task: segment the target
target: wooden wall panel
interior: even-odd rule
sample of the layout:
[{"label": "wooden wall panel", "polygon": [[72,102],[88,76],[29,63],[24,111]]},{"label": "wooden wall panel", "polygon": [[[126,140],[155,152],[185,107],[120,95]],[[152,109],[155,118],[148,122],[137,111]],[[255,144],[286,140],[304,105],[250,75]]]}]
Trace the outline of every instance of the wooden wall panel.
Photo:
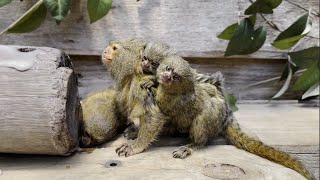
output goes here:
[{"label": "wooden wall panel", "polygon": [[[281,87],[283,83],[278,81],[277,79],[258,85],[250,87],[246,87],[249,85],[269,79],[275,78],[281,75],[281,73],[285,65],[286,60],[282,59],[243,59],[239,58],[227,59],[216,58],[210,59],[188,58],[188,61],[191,63],[192,67],[203,73],[213,73],[217,71],[221,71],[225,75],[227,92],[234,94],[239,100],[249,100],[270,99]],[[96,56],[72,56],[73,61],[76,73],[78,73],[79,83],[79,94],[82,99],[86,97],[88,93],[105,89],[110,88],[114,85],[114,82],[109,74],[100,61],[100,57]],[[301,92],[292,91],[290,88],[280,99],[296,99],[301,96]]]},{"label": "wooden wall panel", "polygon": [[[219,39],[216,36],[228,26],[238,21],[238,13],[244,11],[251,3],[247,0],[228,0],[230,1],[218,0],[214,1],[208,0],[200,0],[196,1],[192,0],[159,0],[155,1],[147,0],[136,1],[128,0],[114,0],[110,13],[103,19],[91,25],[89,23],[85,0],[73,1],[72,11],[58,27],[53,19],[48,17],[42,26],[37,30],[31,33],[23,34],[9,34],[0,36],[0,44],[8,44],[46,46],[58,48],[64,50],[69,54],[84,55],[99,55],[110,40],[122,38],[135,37],[139,37],[148,40],[158,40],[166,42],[170,45],[178,50],[182,56],[189,57],[219,57],[223,56],[223,52],[226,48],[227,42]],[[286,28],[299,17],[307,12],[288,2],[288,0],[284,0],[280,6],[275,10],[274,15],[265,15],[268,20],[275,22],[282,31]],[[10,5],[0,8],[0,31],[4,29],[22,14],[30,7],[35,0],[30,0],[21,2],[17,0]],[[272,58],[274,59],[285,58],[285,54],[277,50],[270,45],[271,41],[280,33],[271,29],[266,23],[263,23],[267,29],[268,33],[268,38],[266,43],[260,51],[249,56],[255,58]],[[319,12],[319,0],[289,0],[307,9],[311,6],[315,11]],[[313,29],[310,35],[319,38],[319,21],[315,18]],[[310,46],[318,43],[318,39],[307,39],[303,46]],[[258,15],[258,21],[264,21]]]}]

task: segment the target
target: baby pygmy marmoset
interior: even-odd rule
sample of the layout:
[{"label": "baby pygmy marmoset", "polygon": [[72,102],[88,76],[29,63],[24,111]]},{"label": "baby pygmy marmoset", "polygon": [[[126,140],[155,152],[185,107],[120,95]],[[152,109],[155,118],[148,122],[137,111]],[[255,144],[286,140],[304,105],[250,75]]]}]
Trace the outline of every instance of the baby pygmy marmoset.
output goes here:
[{"label": "baby pygmy marmoset", "polygon": [[87,98],[82,102],[82,117],[81,128],[80,147],[92,147],[106,142],[110,140],[115,136],[117,132],[124,128],[126,124],[126,118],[121,115],[118,110],[115,98],[116,98],[116,90],[112,89],[102,91],[89,94]]}]

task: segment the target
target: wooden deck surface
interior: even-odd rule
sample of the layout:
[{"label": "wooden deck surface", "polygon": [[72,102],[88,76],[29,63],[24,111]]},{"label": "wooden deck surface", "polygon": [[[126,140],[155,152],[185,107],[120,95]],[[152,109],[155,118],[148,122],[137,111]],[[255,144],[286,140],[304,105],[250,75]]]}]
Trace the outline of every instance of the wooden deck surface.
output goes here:
[{"label": "wooden deck surface", "polygon": [[[26,180],[31,179],[96,179],[198,179],[217,179],[221,178],[238,179],[261,179],[298,180],[304,178],[294,171],[234,147],[226,144],[224,140],[220,138],[213,140],[208,147],[195,152],[189,157],[183,160],[172,158],[171,154],[173,150],[183,143],[184,139],[176,139],[163,137],[147,151],[137,155],[128,158],[118,157],[114,151],[116,147],[124,141],[122,137],[119,138],[96,149],[92,153],[82,152],[78,152],[69,157],[24,155],[0,154],[0,179],[22,179]],[[287,101],[284,103],[276,103],[272,102],[268,104],[252,102],[238,105],[240,110],[235,114],[241,125],[252,133],[257,135],[259,139],[268,144],[279,148],[291,154],[299,159],[319,178],[319,111],[318,107],[312,107],[305,105],[298,104],[292,101]],[[224,175],[218,172],[224,171]],[[219,164],[223,164],[219,169]]]}]

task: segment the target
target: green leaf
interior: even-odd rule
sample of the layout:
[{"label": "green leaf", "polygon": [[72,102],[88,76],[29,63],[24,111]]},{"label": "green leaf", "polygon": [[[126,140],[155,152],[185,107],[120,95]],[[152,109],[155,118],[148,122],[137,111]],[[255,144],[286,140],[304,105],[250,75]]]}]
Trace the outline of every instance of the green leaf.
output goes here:
[{"label": "green leaf", "polygon": [[319,60],[316,62],[315,62],[298,78],[293,87],[294,90],[306,90],[310,88],[313,85],[317,83],[319,83],[320,71],[320,65]]},{"label": "green leaf", "polygon": [[254,26],[256,22],[256,14],[254,14],[250,16],[249,19]]},{"label": "green leaf", "polygon": [[9,27],[6,31],[6,32],[11,33],[23,33],[30,32],[38,28],[44,20],[46,16],[47,10],[42,1],[40,1],[37,3],[32,7],[19,19],[16,22],[9,26]]},{"label": "green leaf", "polygon": [[[292,64],[290,65],[294,74],[299,69],[303,68],[307,68],[311,66],[314,62],[319,60],[320,59],[319,55],[320,51],[320,47],[310,47],[310,48],[299,51],[293,52],[289,52],[288,55],[290,56]],[[285,79],[288,75],[288,64],[286,64],[281,76],[280,81]]]},{"label": "green leaf", "polygon": [[272,99],[274,99],[279,97],[285,93],[289,87],[291,79],[292,79],[293,72],[291,68],[291,67],[288,66],[288,75],[286,80],[282,87],[278,92],[277,94],[272,97]]},{"label": "green leaf", "polygon": [[309,97],[316,96],[318,96],[320,93],[320,84],[318,83],[317,83],[312,86],[303,94],[301,99],[305,99]]},{"label": "green leaf", "polygon": [[254,30],[254,26],[251,21],[247,18],[245,18],[245,19],[241,21],[240,25],[239,25],[234,33],[234,34],[229,43],[227,49],[225,53],[225,56],[238,55],[243,55],[250,54],[260,49],[264,43],[266,39],[266,32],[263,27],[259,27],[258,29]]},{"label": "green leaf", "polygon": [[289,52],[288,54],[291,58],[291,60],[297,67],[302,68],[307,68],[311,66],[312,64],[313,63],[319,60],[320,58],[319,53],[320,55],[320,47],[312,47],[299,51],[293,52]]},{"label": "green leaf", "polygon": [[302,38],[307,34],[309,33],[311,29],[312,23],[308,15],[309,14],[306,14],[301,17],[288,28],[284,31],[279,34],[279,35],[272,44],[275,47],[282,50],[290,48],[293,46]]},{"label": "green leaf", "polygon": [[222,32],[217,36],[218,38],[226,40],[230,40],[232,37],[234,33],[238,26],[238,23],[234,23],[236,24],[233,24],[229,26]]},{"label": "green leaf", "polygon": [[12,2],[12,0],[0,0],[0,7],[2,7]]},{"label": "green leaf", "polygon": [[54,19],[55,19],[57,23],[60,23],[65,17],[68,13],[70,9],[71,5],[71,0],[43,0],[45,5]]},{"label": "green leaf", "polygon": [[87,7],[89,15],[90,21],[90,23],[93,23],[105,16],[109,11],[111,9],[112,1],[113,0],[88,0],[87,3]]},{"label": "green leaf", "polygon": [[[230,40],[232,37],[234,33],[238,26],[238,23],[234,23],[236,24],[233,24],[229,26],[222,32],[217,36],[218,38],[226,40]],[[249,19],[253,25],[255,24],[256,20],[256,15],[253,15],[249,17]]]},{"label": "green leaf", "polygon": [[[288,63],[286,64],[281,76],[279,81],[281,81],[287,78],[289,74],[289,72]],[[299,68],[291,64],[290,63],[290,67],[292,70],[292,75],[295,74],[295,73]]]},{"label": "green leaf", "polygon": [[228,94],[227,96],[227,100],[229,104],[232,111],[235,112],[239,109],[238,108],[236,105],[237,100],[234,96],[233,94]]},{"label": "green leaf", "polygon": [[288,49],[294,46],[300,39],[304,37],[304,35],[299,35],[297,36],[296,36],[288,38],[282,40],[276,41],[273,42],[272,45],[273,46],[279,49],[283,50]]},{"label": "green leaf", "polygon": [[272,14],[274,9],[279,6],[282,2],[282,0],[257,0],[248,7],[245,11],[245,15],[255,14],[257,13]]}]

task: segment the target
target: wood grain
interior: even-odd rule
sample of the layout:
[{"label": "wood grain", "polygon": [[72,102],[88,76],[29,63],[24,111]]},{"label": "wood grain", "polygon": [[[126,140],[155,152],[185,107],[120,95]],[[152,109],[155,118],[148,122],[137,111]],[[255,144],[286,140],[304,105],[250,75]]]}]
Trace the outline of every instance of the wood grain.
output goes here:
[{"label": "wood grain", "polygon": [[[0,88],[0,152],[13,153],[48,154],[58,154],[60,155],[69,154],[77,148],[78,140],[79,101],[77,85],[77,78],[73,71],[73,67],[70,61],[62,51],[50,48],[34,48],[32,53],[36,53],[34,66],[30,69],[22,72],[12,68],[4,67],[0,67]],[[28,52],[17,52],[17,56],[24,58],[23,53],[30,53]],[[0,58],[5,57],[5,54],[0,54]]]},{"label": "wood grain", "polygon": [[[276,79],[269,82],[249,87],[248,86],[255,83],[280,76],[285,65],[286,60],[276,59],[247,59],[235,58],[231,59],[215,58],[205,59],[207,58],[188,58],[188,60],[191,64],[192,67],[203,73],[213,73],[220,70],[225,76],[226,80],[226,89],[229,93],[233,93],[237,97],[239,101],[246,100],[254,100],[271,99],[280,89],[283,83]],[[74,64],[76,73],[78,74],[79,82],[79,92],[81,99],[85,98],[90,92],[97,91],[112,87],[114,83],[106,69],[103,67],[99,56],[71,56]],[[297,99],[302,96],[302,92],[294,91],[290,88],[280,99]]]},{"label": "wood grain", "polygon": [[[150,149],[142,153],[128,158],[118,157],[114,151],[117,146],[123,142],[123,138],[119,138],[98,148],[91,153],[80,152],[76,153],[72,156],[64,157],[25,155],[8,155],[0,154],[0,168],[2,175],[0,173],[0,179],[24,179],[28,180],[41,179],[106,179],[178,179],[213,179],[203,174],[205,166],[211,164],[223,163],[237,166],[245,171],[247,175],[241,178],[250,180],[271,179],[288,180],[295,179],[305,179],[294,171],[254,155],[238,149],[231,145],[227,145],[220,140],[216,140],[217,144],[210,145],[202,150],[196,151],[189,157],[183,160],[172,158],[171,152],[186,141],[182,139],[176,139],[161,137],[157,143],[153,145]],[[313,107],[302,107],[296,103],[289,103],[255,104],[252,100],[250,104],[240,104],[236,116],[241,124],[258,135],[261,140],[289,153],[302,161],[316,176],[319,180],[319,131],[318,127],[319,123],[319,112],[317,108]],[[312,141],[307,141],[301,144],[304,139],[312,139]],[[117,166],[109,166],[112,162],[117,164]],[[290,113],[286,112],[290,109],[294,109]],[[270,121],[270,123],[265,123],[265,121]],[[296,133],[286,133],[290,131]],[[250,116],[246,115],[250,112]]]},{"label": "wood grain", "polygon": [[[178,50],[182,56],[189,57],[222,57],[227,46],[227,42],[216,37],[221,32],[228,26],[234,23],[238,22],[238,13],[244,11],[251,3],[247,0],[234,0],[226,2],[222,0],[213,1],[209,0],[202,0],[198,1],[188,0],[179,0],[173,1],[169,0],[149,1],[118,0],[113,2],[112,8],[109,14],[101,20],[95,23],[90,25],[86,9],[86,1],[74,1],[71,12],[63,22],[58,26],[52,18],[48,17],[39,29],[31,33],[23,34],[7,34],[0,37],[0,44],[32,45],[39,46],[48,46],[58,48],[65,51],[69,54],[84,55],[99,55],[105,47],[108,41],[121,38],[138,37],[148,40],[156,40],[165,42]],[[275,23],[282,31],[289,27],[294,21],[307,12],[284,0],[281,5],[275,10],[273,15],[266,15],[267,19]],[[24,2],[16,1],[0,9],[0,30],[3,30],[27,10],[36,0],[22,1]],[[258,22],[266,27],[268,33],[266,42],[260,51],[251,55],[240,57],[259,58],[282,59],[286,57],[286,53],[273,48],[270,43],[278,36],[279,32],[271,29],[258,15]],[[307,9],[311,6],[315,11],[319,12],[319,0],[289,0]],[[313,26],[312,31],[309,35],[319,38],[319,23],[318,19],[313,17]],[[302,45],[308,47],[317,44],[319,39],[306,39]]]}]

